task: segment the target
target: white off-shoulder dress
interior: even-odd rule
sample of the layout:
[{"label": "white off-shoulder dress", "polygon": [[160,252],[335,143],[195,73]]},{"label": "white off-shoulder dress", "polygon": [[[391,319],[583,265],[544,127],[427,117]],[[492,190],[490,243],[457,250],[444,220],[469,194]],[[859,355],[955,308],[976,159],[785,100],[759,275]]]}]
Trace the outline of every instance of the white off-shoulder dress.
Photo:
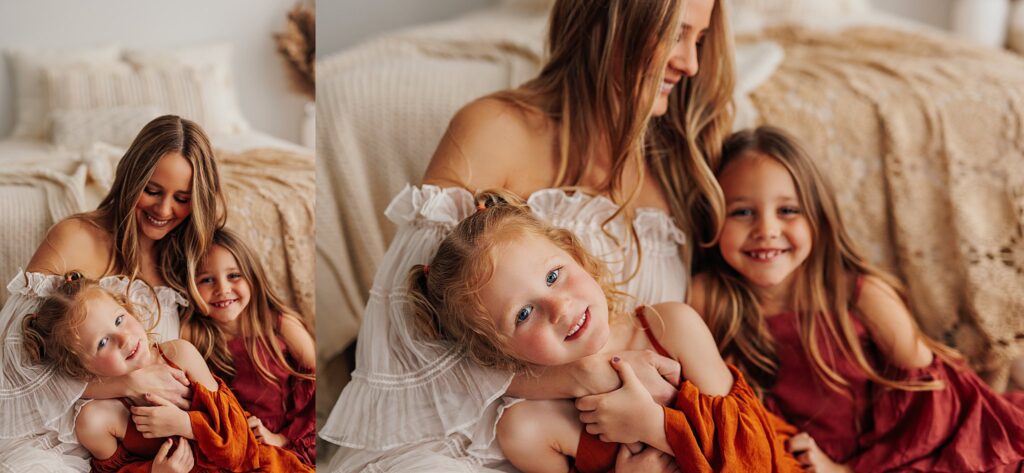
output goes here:
[{"label": "white off-shoulder dress", "polygon": [[[89,472],[88,452],[78,444],[74,432],[75,419],[82,406],[89,401],[81,399],[86,383],[60,375],[51,367],[28,362],[23,352],[21,324],[24,316],[37,310],[43,298],[53,293],[63,281],[64,277],[21,271],[8,284],[9,299],[0,311],[0,333],[3,344],[0,354],[0,473],[57,472]],[[179,338],[180,323],[177,309],[189,303],[180,293],[168,287],[151,288],[143,281],[137,279],[131,282],[125,276],[106,276],[99,281],[100,285],[113,293],[124,294],[136,307],[145,327],[150,328],[158,342]]]},{"label": "white off-shoulder dress", "polygon": [[[326,471],[417,471],[488,471],[509,468],[494,439],[496,424],[502,410],[518,400],[503,396],[513,377],[508,373],[480,367],[467,360],[458,347],[420,338],[407,309],[406,279],[411,266],[429,262],[440,243],[458,222],[477,210],[471,194],[462,188],[419,187],[407,186],[390,204],[384,214],[400,227],[376,273],[359,334],[355,369],[319,436],[342,447],[329,464]],[[632,222],[643,252],[638,251],[623,217],[601,226],[619,207],[604,197],[547,189],[533,193],[526,202],[538,218],[573,232],[593,255],[603,260],[624,284],[620,287],[640,304],[684,300],[687,276],[679,253],[686,237],[665,212],[653,209],[637,209]],[[632,276],[639,257],[641,262],[638,272]]]}]

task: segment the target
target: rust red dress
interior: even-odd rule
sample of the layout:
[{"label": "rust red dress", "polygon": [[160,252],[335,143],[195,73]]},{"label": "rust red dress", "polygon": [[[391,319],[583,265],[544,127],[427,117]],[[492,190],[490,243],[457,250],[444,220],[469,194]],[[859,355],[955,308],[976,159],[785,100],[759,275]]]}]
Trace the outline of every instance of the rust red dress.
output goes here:
[{"label": "rust red dress", "polygon": [[[739,371],[729,365],[735,384],[726,396],[712,396],[701,394],[691,382],[684,380],[675,401],[669,406],[664,407],[666,437],[681,471],[692,472],[798,472],[803,470],[785,448],[785,440],[796,432],[793,427],[766,411]],[[574,468],[581,473],[612,472],[619,444],[601,442],[596,436],[583,431],[578,445]],[[649,340],[658,353],[669,356],[651,332],[641,307],[635,312]]]},{"label": "rust red dress", "polygon": [[[188,411],[195,439],[189,442],[195,456],[195,465],[192,472],[221,472],[226,470],[236,472],[314,472],[312,468],[301,461],[292,453],[286,450],[259,443],[247,424],[248,413],[243,410],[227,385],[215,376],[218,386],[216,391],[210,391],[200,384],[193,381],[191,385],[193,391],[191,405]],[[152,467],[152,461],[165,438],[145,439],[129,417],[126,433],[112,456],[103,460],[91,459],[92,472],[107,473],[149,473]],[[161,354],[170,366],[178,367],[160,350]]]},{"label": "rust red dress", "polygon": [[[289,441],[289,445],[285,448],[293,452],[305,463],[311,466],[315,465],[315,382],[292,376],[263,349],[257,355],[268,369],[276,378],[277,382],[271,382],[261,376],[247,353],[244,339],[238,337],[228,342],[228,348],[231,354],[236,372],[234,376],[230,378],[217,373],[225,379],[244,409],[261,420],[265,427],[271,431],[285,436]],[[290,357],[283,339],[279,335],[275,340],[289,358],[289,362],[294,366],[298,366]]]},{"label": "rust red dress", "polygon": [[[857,335],[866,356],[874,368],[892,378],[907,380],[944,380],[946,389],[912,392],[881,387],[868,380],[853,361],[842,356],[837,347],[824,336],[818,337],[819,348],[826,362],[849,382],[851,390],[847,394],[830,389],[815,375],[811,362],[805,355],[798,329],[799,320],[795,313],[780,314],[767,318],[767,327],[774,338],[779,367],[777,376],[765,399],[766,406],[812,436],[820,448],[834,460],[864,472],[908,471],[915,472],[953,472],[1024,471],[1024,396],[1017,394],[1004,397],[995,393],[962,362],[948,363],[936,357],[928,367],[903,371],[887,365],[857,314],[851,311]],[[858,280],[853,300],[859,295],[862,280]]]}]

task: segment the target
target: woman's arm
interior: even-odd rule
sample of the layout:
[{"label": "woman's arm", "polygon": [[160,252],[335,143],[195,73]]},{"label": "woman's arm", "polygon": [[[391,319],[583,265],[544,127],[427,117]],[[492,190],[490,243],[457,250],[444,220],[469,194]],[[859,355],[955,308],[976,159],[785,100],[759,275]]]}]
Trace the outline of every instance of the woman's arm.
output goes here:
[{"label": "woman's arm", "polygon": [[640,380],[659,404],[664,405],[670,403],[675,397],[680,380],[680,364],[675,360],[660,355],[651,350],[635,350],[613,354],[595,354],[565,365],[550,367],[538,367],[534,375],[524,374],[516,375],[507,392],[512,396],[528,399],[563,399],[574,398],[613,391],[622,385],[619,375],[608,363],[614,355],[631,365]]},{"label": "woman's arm", "polygon": [[143,404],[143,398],[146,393],[154,394],[166,399],[179,408],[186,409],[189,404],[190,392],[189,387],[189,380],[183,371],[163,364],[155,364],[118,377],[97,379],[87,384],[83,397],[89,399],[113,399],[123,397],[131,398],[136,404]]}]

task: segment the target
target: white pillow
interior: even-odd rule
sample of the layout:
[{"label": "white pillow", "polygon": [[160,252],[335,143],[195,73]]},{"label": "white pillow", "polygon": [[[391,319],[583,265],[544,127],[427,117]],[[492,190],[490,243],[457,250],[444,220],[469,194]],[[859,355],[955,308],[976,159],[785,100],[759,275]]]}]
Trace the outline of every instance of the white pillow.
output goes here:
[{"label": "white pillow", "polygon": [[248,131],[250,126],[241,113],[238,103],[233,71],[232,46],[227,43],[172,50],[124,50],[124,60],[139,67],[173,70],[188,68],[201,72],[197,77],[202,81],[207,103],[207,117],[210,121],[203,124],[209,133],[235,133]]},{"label": "white pillow", "polygon": [[44,73],[44,69],[65,65],[89,65],[108,64],[118,62],[121,51],[117,45],[87,50],[64,50],[25,48],[13,48],[6,51],[11,66],[16,104],[15,115],[16,122],[12,133],[12,137],[43,139],[48,135],[47,116],[50,109]]},{"label": "white pillow", "polygon": [[53,143],[66,149],[82,152],[90,149],[95,142],[102,142],[124,148],[129,146],[143,126],[153,119],[163,114],[162,110],[156,106],[120,106],[93,110],[79,109],[63,109],[54,111],[52,115]]},{"label": "white pillow", "polygon": [[[48,119],[64,115],[68,111],[95,112],[124,107],[152,107],[196,121],[206,129],[209,122],[203,84],[197,71],[190,69],[137,69],[123,63],[104,66],[48,69],[46,73],[50,88],[50,101],[51,109]],[[221,130],[207,130],[216,134]]]},{"label": "white pillow", "polygon": [[823,22],[827,24],[853,16],[868,13],[872,8],[869,0],[726,0],[729,4],[729,13],[734,32],[739,33],[757,32],[761,27],[782,24],[796,24],[814,27]]}]

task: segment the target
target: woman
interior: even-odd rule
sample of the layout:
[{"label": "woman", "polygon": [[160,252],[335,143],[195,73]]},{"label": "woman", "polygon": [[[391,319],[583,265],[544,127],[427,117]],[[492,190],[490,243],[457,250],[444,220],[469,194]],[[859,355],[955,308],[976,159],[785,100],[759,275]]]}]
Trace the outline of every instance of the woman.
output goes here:
[{"label": "woman", "polygon": [[[355,372],[320,435],[344,447],[333,459],[329,471],[359,471],[371,464],[384,471],[443,471],[464,470],[504,459],[493,440],[495,423],[507,404],[502,395],[530,398],[566,398],[615,389],[620,381],[605,357],[542,371],[538,377],[510,376],[474,366],[461,356],[460,349],[421,339],[416,332],[404,302],[405,277],[412,265],[426,263],[447,231],[475,209],[468,189],[505,188],[525,198],[535,214],[578,235],[590,251],[610,265],[625,291],[640,303],[683,301],[686,282],[684,232],[696,243],[691,221],[721,218],[720,192],[708,167],[731,124],[732,48],[722,4],[713,0],[559,0],[554,4],[548,37],[549,59],[536,78],[518,88],[479,99],[458,112],[434,154],[421,188],[405,188],[385,213],[401,227],[379,269],[360,331]],[[644,374],[645,383],[664,402],[675,394],[661,375],[677,381],[680,367],[669,360],[644,352],[620,354]]]},{"label": "woman", "polygon": [[88,471],[87,455],[74,438],[74,418],[88,399],[126,397],[141,400],[145,393],[155,393],[187,408],[187,380],[181,371],[158,366],[118,378],[105,379],[87,384],[58,375],[50,368],[28,362],[22,355],[20,322],[23,316],[36,310],[41,300],[60,283],[60,275],[74,270],[100,281],[105,288],[124,294],[147,313],[148,328],[163,340],[179,338],[178,307],[188,305],[182,294],[199,297],[191,276],[207,250],[215,229],[223,225],[226,219],[218,174],[207,135],[192,121],[169,115],[154,119],[142,129],[119,162],[112,187],[95,211],[70,216],[52,227],[24,271],[16,275],[8,286],[11,296],[0,312],[0,329],[4,340],[0,358],[0,455],[0,470],[23,471]]}]

